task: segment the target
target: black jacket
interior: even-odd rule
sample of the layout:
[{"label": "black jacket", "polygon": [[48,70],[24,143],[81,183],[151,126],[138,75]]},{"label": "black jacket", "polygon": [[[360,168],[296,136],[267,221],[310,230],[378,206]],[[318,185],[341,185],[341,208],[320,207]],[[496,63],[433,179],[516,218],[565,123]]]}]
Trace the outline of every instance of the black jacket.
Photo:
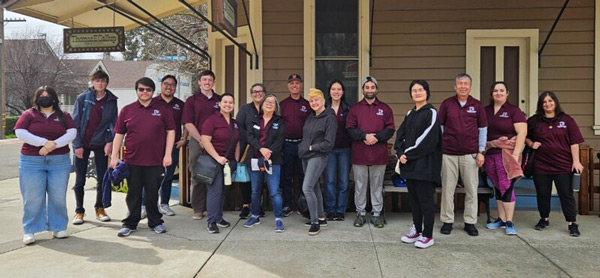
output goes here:
[{"label": "black jacket", "polygon": [[246,104],[241,106],[237,114],[236,119],[238,123],[239,127],[240,139],[240,149],[242,153],[245,149],[247,144],[247,126],[252,124],[252,122],[258,117],[258,112],[255,107],[253,102]]},{"label": "black jacket", "polygon": [[[271,158],[273,165],[282,165],[282,149],[285,136],[285,128],[283,119],[279,116],[273,115],[269,129],[267,132],[266,143],[264,146],[261,146],[259,140],[261,125],[260,127],[259,118],[263,115],[259,115],[246,127],[247,133],[247,144],[250,146],[245,159],[243,163],[250,165],[251,160],[259,150],[262,147],[264,147],[272,151]],[[241,155],[243,155],[244,150],[241,149]]]},{"label": "black jacket", "polygon": [[[334,110],[330,108],[326,108],[321,114],[317,116],[314,111],[309,115],[305,122],[303,129],[303,136],[302,140],[298,146],[298,154],[301,159],[307,159],[318,156],[323,156],[328,155],[329,151],[334,147],[337,129],[337,119]],[[312,150],[309,152],[309,146],[312,146]]]},{"label": "black jacket", "polygon": [[405,118],[398,130],[396,134],[396,141],[394,146],[397,156],[406,155],[407,159],[407,164],[400,164],[400,168],[402,177],[409,179],[429,181],[439,184],[441,183],[442,145],[442,136],[437,111],[430,103],[418,110],[412,109]]}]

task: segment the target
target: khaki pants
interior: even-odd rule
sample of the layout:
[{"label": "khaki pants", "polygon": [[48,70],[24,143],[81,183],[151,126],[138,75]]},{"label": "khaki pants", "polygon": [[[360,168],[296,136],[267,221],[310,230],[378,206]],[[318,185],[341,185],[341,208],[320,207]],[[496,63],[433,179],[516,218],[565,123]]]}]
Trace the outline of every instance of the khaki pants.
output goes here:
[{"label": "khaki pants", "polygon": [[363,165],[353,165],[353,169],[355,184],[355,199],[356,211],[361,214],[366,213],[367,197],[367,185],[370,185],[370,194],[373,214],[379,216],[383,208],[383,184],[386,165],[373,165],[369,166]]},{"label": "khaki pants", "polygon": [[442,194],[440,220],[445,223],[454,223],[454,195],[459,175],[462,177],[466,194],[464,208],[464,223],[469,224],[476,224],[477,220],[477,204],[478,172],[478,168],[476,164],[476,160],[471,154],[463,155],[444,155],[442,163]]},{"label": "khaki pants", "polygon": [[[191,202],[194,213],[200,213],[206,211],[206,201],[207,189],[205,184],[198,183],[194,178],[191,179],[192,191]],[[190,138],[189,143],[189,162],[190,172],[194,175],[193,169],[195,168],[196,162],[199,156],[202,152],[202,148],[200,146],[198,141],[194,138]]]}]

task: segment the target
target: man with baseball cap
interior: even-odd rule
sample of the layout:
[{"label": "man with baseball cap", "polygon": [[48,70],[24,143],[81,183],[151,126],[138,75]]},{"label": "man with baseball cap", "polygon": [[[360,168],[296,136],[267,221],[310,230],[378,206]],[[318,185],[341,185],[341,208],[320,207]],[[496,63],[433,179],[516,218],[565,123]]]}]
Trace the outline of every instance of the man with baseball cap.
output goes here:
[{"label": "man with baseball cap", "polygon": [[371,222],[376,228],[383,228],[384,226],[381,214],[383,207],[383,183],[385,170],[388,160],[387,142],[394,134],[395,130],[393,112],[388,105],[377,99],[378,83],[375,78],[368,76],[362,80],[362,88],[364,99],[360,101],[350,108],[346,122],[346,127],[352,142],[352,161],[355,184],[355,203],[358,216],[354,222],[354,227],[362,227],[366,222],[367,185],[370,184],[370,193],[373,210],[373,215]]},{"label": "man with baseball cap", "polygon": [[287,86],[290,96],[280,102],[281,117],[284,121],[285,127],[285,138],[282,152],[283,154],[283,163],[282,167],[283,177],[282,181],[283,195],[283,213],[285,217],[291,215],[293,204],[293,191],[294,173],[297,169],[297,184],[301,186],[303,182],[304,176],[301,160],[298,155],[298,146],[302,138],[303,127],[306,119],[310,113],[310,104],[302,95],[303,84],[300,74],[291,74],[288,78]]}]

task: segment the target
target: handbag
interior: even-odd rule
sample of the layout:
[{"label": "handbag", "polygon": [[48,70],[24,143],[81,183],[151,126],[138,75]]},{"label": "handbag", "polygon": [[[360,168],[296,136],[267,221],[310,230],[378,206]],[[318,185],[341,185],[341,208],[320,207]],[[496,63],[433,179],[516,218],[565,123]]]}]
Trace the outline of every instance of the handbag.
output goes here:
[{"label": "handbag", "polygon": [[[535,149],[526,146],[523,151],[522,156],[521,166],[525,178],[531,178],[533,175],[533,166],[536,154]],[[532,132],[531,140],[535,142],[537,133],[536,135],[537,123],[538,120],[537,115],[534,119],[533,134]]]},{"label": "handbag", "polygon": [[[194,178],[200,183],[209,185],[213,183],[218,173],[218,171],[222,171],[223,165],[217,162],[213,157],[208,154],[202,153],[204,154],[200,154],[196,161],[196,164],[194,168]],[[229,142],[225,155],[227,157],[231,149],[233,142],[235,136],[232,135]],[[235,132],[233,124],[232,126],[232,133]]]},{"label": "handbag", "polygon": [[250,178],[247,166],[244,162],[250,145],[247,145],[244,152],[242,157],[238,163],[237,162],[237,167],[233,175],[233,182],[244,183],[250,182]]}]

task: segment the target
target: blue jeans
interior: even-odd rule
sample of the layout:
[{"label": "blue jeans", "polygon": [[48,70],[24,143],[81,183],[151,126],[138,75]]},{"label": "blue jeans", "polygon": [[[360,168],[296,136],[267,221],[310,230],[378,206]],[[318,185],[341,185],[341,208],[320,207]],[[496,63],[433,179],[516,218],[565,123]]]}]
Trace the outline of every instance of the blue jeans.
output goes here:
[{"label": "blue jeans", "polygon": [[[347,194],[349,183],[351,148],[334,148],[329,153],[328,161],[324,173],[324,182],[326,187],[325,204],[325,209],[328,214],[337,213],[345,213],[347,202]],[[337,177],[337,183],[338,185],[336,189],[336,175]]]},{"label": "blue jeans", "polygon": [[262,190],[263,183],[266,176],[267,185],[273,206],[273,211],[275,218],[283,218],[282,205],[282,200],[281,196],[279,192],[279,187],[281,167],[280,165],[272,165],[272,174],[267,174],[266,172],[256,171],[250,171],[251,184],[252,190],[251,204],[252,214],[256,216],[260,215],[260,211]]},{"label": "blue jeans", "polygon": [[283,206],[293,208],[294,200],[293,188],[294,183],[293,179],[295,170],[299,171],[298,172],[298,178],[297,182],[298,188],[298,195],[301,194],[301,188],[303,183],[304,177],[304,173],[302,167],[302,162],[298,155],[298,148],[299,142],[289,142],[285,141],[283,145],[283,163],[282,168],[283,174],[281,188],[282,186],[283,198]]},{"label": "blue jeans", "polygon": [[24,233],[35,233],[45,231],[61,231],[67,229],[68,218],[66,204],[66,195],[71,164],[69,154],[52,155],[44,156],[31,156],[20,154],[19,174],[20,188],[23,200],[23,223]]},{"label": "blue jeans", "polygon": [[[165,176],[160,185],[160,189],[159,193],[160,193],[161,204],[169,204],[170,196],[171,196],[172,184],[173,179],[175,170],[179,162],[179,153],[180,149],[173,146],[172,155],[172,164],[166,168]],[[145,190],[143,190],[142,195],[142,205],[146,206]]]}]

